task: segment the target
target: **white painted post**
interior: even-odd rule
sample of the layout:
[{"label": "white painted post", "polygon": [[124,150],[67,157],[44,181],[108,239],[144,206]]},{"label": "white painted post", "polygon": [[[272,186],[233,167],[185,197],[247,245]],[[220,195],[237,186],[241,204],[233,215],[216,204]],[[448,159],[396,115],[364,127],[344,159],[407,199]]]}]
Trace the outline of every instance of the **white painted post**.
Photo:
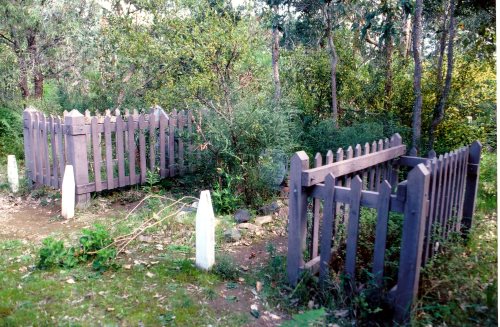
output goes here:
[{"label": "white painted post", "polygon": [[17,192],[19,188],[19,180],[18,169],[16,159],[14,155],[8,155],[8,181],[10,188],[13,193]]},{"label": "white painted post", "polygon": [[208,270],[212,267],[215,261],[215,219],[209,190],[201,191],[196,217],[196,264],[200,269]]},{"label": "white painted post", "polygon": [[62,192],[61,207],[61,214],[64,218],[69,219],[74,217],[75,201],[75,180],[73,166],[71,165],[66,165],[62,185],[62,189],[61,194]]}]

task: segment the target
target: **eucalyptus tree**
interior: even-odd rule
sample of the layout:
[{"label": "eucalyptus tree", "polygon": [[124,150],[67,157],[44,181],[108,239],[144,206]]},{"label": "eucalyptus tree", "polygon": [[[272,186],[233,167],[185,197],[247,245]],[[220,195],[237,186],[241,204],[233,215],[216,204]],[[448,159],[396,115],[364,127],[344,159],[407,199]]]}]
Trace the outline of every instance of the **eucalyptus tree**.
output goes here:
[{"label": "eucalyptus tree", "polygon": [[88,51],[92,51],[91,42],[99,27],[97,20],[99,11],[94,2],[85,0],[72,1],[68,0],[29,0],[25,1],[7,0],[0,0],[0,41],[15,55],[17,63],[18,87],[23,99],[33,98],[38,99],[42,98],[44,89],[44,80],[52,78],[58,78],[65,74],[79,71],[84,63]]}]

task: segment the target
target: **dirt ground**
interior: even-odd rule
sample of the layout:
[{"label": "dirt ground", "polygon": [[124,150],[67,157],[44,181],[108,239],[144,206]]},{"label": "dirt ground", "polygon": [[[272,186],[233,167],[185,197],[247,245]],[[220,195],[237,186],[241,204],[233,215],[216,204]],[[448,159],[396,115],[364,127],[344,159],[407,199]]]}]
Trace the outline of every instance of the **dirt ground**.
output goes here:
[{"label": "dirt ground", "polygon": [[[74,219],[66,220],[60,216],[60,199],[55,192],[38,197],[29,196],[19,197],[0,191],[0,240],[18,239],[39,245],[43,239],[49,236],[53,236],[57,238],[73,240],[77,238],[79,231],[83,228],[90,227],[95,220],[115,216],[123,216],[136,205],[139,201],[123,203],[105,198],[98,198],[93,200],[93,208],[77,212]],[[242,277],[234,287],[229,287],[224,283],[216,287],[217,297],[209,303],[217,311],[223,312],[246,313],[249,322],[246,326],[278,326],[287,316],[275,309],[271,309],[260,297],[255,285],[248,285]],[[239,242],[223,244],[222,251],[232,257],[240,270],[249,273],[256,271],[264,265],[268,259],[266,248],[269,243],[273,244],[279,254],[286,253],[286,239],[284,224],[279,222],[269,226],[264,226],[262,234],[257,237],[243,234],[243,238]],[[250,314],[251,308],[258,308],[260,317],[256,318]],[[287,218],[275,216],[275,220]]]}]

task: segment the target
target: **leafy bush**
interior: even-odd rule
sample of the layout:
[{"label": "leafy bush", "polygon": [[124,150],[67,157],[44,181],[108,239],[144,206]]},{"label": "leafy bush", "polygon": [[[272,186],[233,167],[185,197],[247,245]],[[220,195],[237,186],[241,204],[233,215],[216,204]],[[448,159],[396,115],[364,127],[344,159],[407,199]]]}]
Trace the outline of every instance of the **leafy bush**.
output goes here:
[{"label": "leafy bush", "polygon": [[22,114],[18,110],[0,107],[0,161],[4,161],[6,156],[11,154],[15,155],[18,160],[24,158],[23,135],[23,125]]},{"label": "leafy bush", "polygon": [[220,176],[219,181],[215,182],[214,189],[212,193],[212,198],[214,207],[217,214],[227,214],[232,213],[238,208],[241,203],[240,197],[234,185],[242,179],[238,176],[234,177],[226,173],[221,169],[218,169]]},{"label": "leafy bush", "polygon": [[39,252],[39,259],[37,265],[38,269],[49,269],[55,267],[74,268],[77,264],[91,261],[93,269],[97,271],[103,271],[114,266],[113,260],[116,255],[116,249],[110,246],[113,241],[108,232],[103,226],[96,224],[94,229],[82,229],[82,235],[79,240],[79,246],[73,247],[65,248],[63,241],[57,240],[50,237],[43,240],[43,245]]},{"label": "leafy bush", "polygon": [[239,271],[235,263],[231,257],[227,255],[221,255],[216,258],[215,263],[212,269],[212,272],[220,277],[225,280],[236,280],[239,275]]}]

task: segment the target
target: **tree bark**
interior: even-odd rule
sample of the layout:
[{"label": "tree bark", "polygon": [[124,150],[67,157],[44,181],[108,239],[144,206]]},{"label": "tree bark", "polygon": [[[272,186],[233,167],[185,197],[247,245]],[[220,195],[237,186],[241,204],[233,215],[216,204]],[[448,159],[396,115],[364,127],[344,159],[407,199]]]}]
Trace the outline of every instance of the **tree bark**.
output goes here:
[{"label": "tree bark", "polygon": [[[392,100],[393,78],[392,64],[393,46],[393,38],[390,29],[387,33],[385,43],[385,60],[386,58],[385,67],[386,75],[384,91],[385,92],[384,101],[384,108],[386,111],[390,111],[392,107]],[[393,15],[389,7],[386,18],[388,26],[391,26],[393,22]]]},{"label": "tree bark", "polygon": [[324,8],[324,14],[326,22],[326,34],[328,41],[329,55],[330,59],[331,71],[331,107],[333,123],[335,128],[339,128],[338,119],[337,94],[336,89],[336,74],[338,59],[335,47],[333,40],[332,28],[331,11],[331,2],[326,2]]},{"label": "tree bark", "polygon": [[27,39],[28,51],[30,58],[30,63],[33,69],[33,85],[34,89],[33,96],[36,99],[41,99],[43,96],[43,91],[44,77],[41,69],[41,65],[39,55],[39,51],[37,41],[37,29],[30,29],[27,33]]},{"label": "tree bark", "polygon": [[278,18],[277,20],[278,12],[278,6],[274,5],[272,8],[273,14],[272,41],[272,60],[273,78],[275,89],[274,99],[277,104],[280,100],[281,96],[281,87],[279,71],[279,39]]},{"label": "tree bark", "polygon": [[429,146],[432,150],[435,136],[435,130],[444,118],[446,102],[451,88],[452,75],[453,71],[453,49],[454,45],[455,25],[455,19],[454,15],[455,9],[455,0],[450,0],[448,39],[447,65],[447,69],[444,88],[442,90],[439,95],[440,95],[435,107],[434,111],[434,115],[430,130],[429,141]]},{"label": "tree bark", "polygon": [[415,100],[413,108],[412,133],[412,147],[418,151],[420,147],[421,137],[421,123],[422,101],[421,83],[422,75],[421,50],[422,34],[422,23],[421,23],[423,7],[423,0],[416,0],[413,31],[413,56],[415,64],[414,73],[414,88]]}]

